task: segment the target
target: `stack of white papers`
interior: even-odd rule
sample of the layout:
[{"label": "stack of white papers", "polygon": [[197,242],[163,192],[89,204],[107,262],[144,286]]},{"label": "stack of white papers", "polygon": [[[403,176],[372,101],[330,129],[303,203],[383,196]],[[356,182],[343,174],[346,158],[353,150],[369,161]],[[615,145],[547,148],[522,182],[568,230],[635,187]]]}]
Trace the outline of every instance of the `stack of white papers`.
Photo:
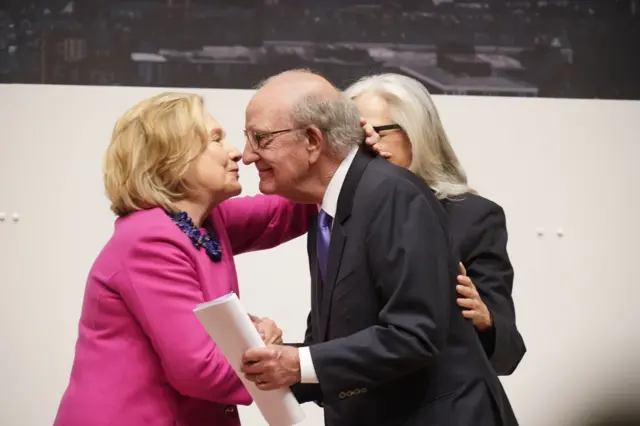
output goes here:
[{"label": "stack of white papers", "polygon": [[292,426],[304,420],[305,416],[301,407],[289,389],[281,389],[269,391],[263,391],[257,388],[254,383],[246,379],[240,370],[242,357],[245,351],[251,348],[261,347],[265,346],[259,334],[235,293],[231,293],[212,301],[198,305],[194,311],[202,324],[242,381],[254,400],[264,418],[270,426]]}]

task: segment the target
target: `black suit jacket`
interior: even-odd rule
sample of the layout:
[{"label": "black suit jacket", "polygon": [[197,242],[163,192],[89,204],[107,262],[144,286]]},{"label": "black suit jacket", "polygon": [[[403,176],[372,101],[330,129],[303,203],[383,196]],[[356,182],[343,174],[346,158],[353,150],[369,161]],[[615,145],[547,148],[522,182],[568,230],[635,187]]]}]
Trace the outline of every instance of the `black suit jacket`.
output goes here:
[{"label": "black suit jacket", "polygon": [[310,351],[319,385],[293,385],[292,390],[300,402],[321,401],[327,426],[367,425],[394,426],[489,426],[517,424],[499,381],[486,356],[470,321],[464,319],[456,305],[455,278],[458,266],[449,237],[446,213],[429,188],[410,172],[373,155],[367,148],[361,148],[353,161],[341,190],[329,248],[326,283],[320,279],[317,262],[315,222],[311,224],[308,236],[308,251],[312,282],[312,305],[305,342]]},{"label": "black suit jacket", "polygon": [[489,330],[478,333],[485,351],[497,373],[501,375],[509,375],[515,370],[526,352],[526,346],[516,326],[515,310],[512,295],[514,272],[507,251],[507,242],[508,236],[504,211],[499,205],[478,195],[468,194],[458,199],[443,199],[443,205],[448,215],[453,243],[467,271],[467,275],[472,279],[483,301],[487,306],[492,316],[492,326]]}]

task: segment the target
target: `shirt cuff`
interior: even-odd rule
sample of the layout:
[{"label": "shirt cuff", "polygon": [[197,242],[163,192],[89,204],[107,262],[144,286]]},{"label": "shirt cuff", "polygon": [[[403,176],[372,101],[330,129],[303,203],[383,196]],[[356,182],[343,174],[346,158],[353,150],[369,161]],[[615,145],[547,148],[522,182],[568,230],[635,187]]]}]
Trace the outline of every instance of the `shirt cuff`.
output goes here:
[{"label": "shirt cuff", "polygon": [[312,384],[317,384],[318,382],[311,355],[308,347],[298,347],[299,356],[301,379],[301,383]]}]

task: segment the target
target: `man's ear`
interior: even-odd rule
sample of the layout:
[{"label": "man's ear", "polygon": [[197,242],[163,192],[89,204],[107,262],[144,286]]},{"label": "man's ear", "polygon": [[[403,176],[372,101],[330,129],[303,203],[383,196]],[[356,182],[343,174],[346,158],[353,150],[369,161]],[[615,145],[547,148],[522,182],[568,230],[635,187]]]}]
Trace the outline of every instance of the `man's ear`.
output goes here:
[{"label": "man's ear", "polygon": [[319,157],[322,150],[323,145],[326,143],[324,139],[324,135],[320,129],[314,126],[311,126],[306,129],[306,136],[308,141],[307,148],[309,156],[309,160],[311,163],[315,163]]}]

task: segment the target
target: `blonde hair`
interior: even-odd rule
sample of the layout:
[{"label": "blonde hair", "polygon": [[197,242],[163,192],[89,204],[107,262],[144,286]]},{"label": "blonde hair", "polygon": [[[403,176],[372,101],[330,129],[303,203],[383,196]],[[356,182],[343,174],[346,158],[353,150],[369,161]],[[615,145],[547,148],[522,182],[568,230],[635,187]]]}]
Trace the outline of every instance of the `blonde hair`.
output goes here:
[{"label": "blonde hair", "polygon": [[193,161],[205,150],[208,139],[203,99],[199,95],[179,93],[163,93],[140,102],[129,110],[115,123],[110,144],[105,154],[103,170],[104,184],[107,195],[111,203],[111,209],[117,216],[123,216],[139,210],[160,207],[171,211],[175,210],[174,203],[187,197],[191,190],[184,178]]},{"label": "blonde hair", "polygon": [[409,169],[429,185],[439,199],[450,198],[476,192],[467,185],[467,177],[448,139],[437,110],[427,89],[417,80],[403,75],[389,73],[364,77],[345,90],[346,95],[353,100],[365,93],[377,94],[388,103],[392,119],[401,127],[411,142],[412,160]]}]

